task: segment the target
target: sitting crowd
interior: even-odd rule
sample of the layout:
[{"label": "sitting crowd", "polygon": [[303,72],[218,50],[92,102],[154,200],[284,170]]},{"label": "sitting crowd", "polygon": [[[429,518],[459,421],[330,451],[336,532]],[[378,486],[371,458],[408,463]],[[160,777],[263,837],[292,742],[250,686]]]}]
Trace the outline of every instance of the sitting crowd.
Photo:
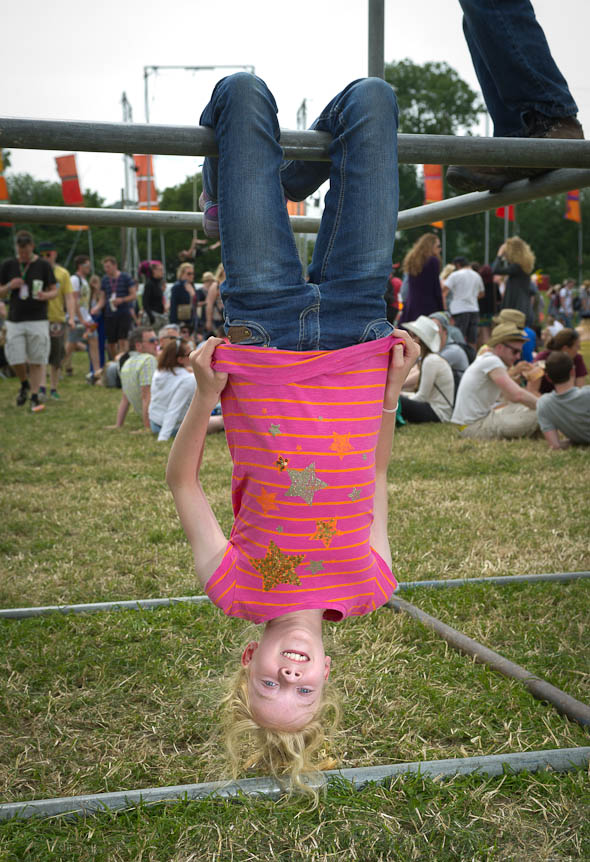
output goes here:
[{"label": "sitting crowd", "polygon": [[[580,349],[581,335],[577,330],[548,315],[545,330],[540,328],[539,292],[530,276],[535,258],[525,241],[515,236],[501,246],[492,267],[469,266],[465,257],[459,257],[440,273],[440,246],[434,234],[427,234],[417,242],[404,261],[407,300],[399,317],[400,325],[408,330],[420,348],[420,359],[406,381],[398,410],[398,422],[449,422],[458,426],[461,437],[484,439],[510,439],[542,433],[551,449],[563,449],[571,443],[590,443],[590,388],[587,384],[587,371]],[[408,314],[408,307],[420,313],[412,320]]]}]

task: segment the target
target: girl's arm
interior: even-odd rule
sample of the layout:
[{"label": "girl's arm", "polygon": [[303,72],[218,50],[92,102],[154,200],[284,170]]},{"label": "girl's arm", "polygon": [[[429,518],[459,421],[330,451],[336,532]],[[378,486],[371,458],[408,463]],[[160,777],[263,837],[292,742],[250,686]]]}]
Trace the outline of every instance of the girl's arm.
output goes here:
[{"label": "girl's arm", "polygon": [[[390,567],[392,562],[390,545],[388,535],[388,505],[387,470],[392,448],[396,418],[395,413],[383,412],[381,426],[376,449],[376,471],[373,519],[370,536],[371,545],[375,550]],[[403,384],[410,370],[420,355],[420,349],[406,330],[394,330],[394,335],[404,339],[404,343],[395,345],[392,352],[385,390],[383,406],[384,410],[392,410],[396,407]]]},{"label": "girl's arm", "polygon": [[179,516],[193,552],[195,567],[200,582],[203,588],[222,560],[227,546],[227,541],[205,495],[199,479],[199,473],[210,414],[227,382],[227,374],[215,373],[211,367],[211,359],[216,346],[221,343],[222,339],[210,338],[200,350],[191,352],[190,360],[197,382],[197,389],[170,452],[166,474],[167,483],[171,489]]}]

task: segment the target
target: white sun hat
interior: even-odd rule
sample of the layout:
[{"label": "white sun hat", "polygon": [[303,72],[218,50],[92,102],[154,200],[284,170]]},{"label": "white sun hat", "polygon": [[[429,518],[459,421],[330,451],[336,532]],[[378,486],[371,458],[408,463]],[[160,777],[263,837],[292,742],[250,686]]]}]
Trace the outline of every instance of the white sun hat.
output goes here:
[{"label": "white sun hat", "polygon": [[420,315],[416,320],[402,324],[405,329],[419,337],[422,342],[434,353],[438,353],[441,345],[440,334],[438,326],[436,322],[430,318],[424,315]]}]

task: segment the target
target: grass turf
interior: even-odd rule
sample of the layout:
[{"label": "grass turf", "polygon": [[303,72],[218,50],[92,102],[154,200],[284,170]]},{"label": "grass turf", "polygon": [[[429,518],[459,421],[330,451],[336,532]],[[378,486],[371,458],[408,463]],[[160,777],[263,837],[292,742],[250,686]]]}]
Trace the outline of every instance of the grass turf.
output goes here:
[{"label": "grass turf", "polygon": [[[206,605],[85,616],[37,618],[0,624],[0,796],[7,801],[210,780],[225,774],[221,746],[215,730],[220,677],[243,641],[245,626]],[[445,784],[413,778],[356,793],[344,784],[312,813],[304,801],[162,805],[117,815],[105,814],[74,825],[61,820],[0,825],[0,859],[242,859],[273,858],[444,859],[589,858],[588,777],[581,769],[573,774],[456,779]],[[197,594],[190,553],[163,478],[169,446],[139,432],[138,417],[130,416],[122,433],[103,430],[113,422],[119,393],[83,384],[83,357],[77,356],[75,377],[62,382],[62,399],[38,415],[14,406],[15,382],[0,381],[0,405],[4,418],[0,603],[3,607]],[[549,453],[543,440],[480,443],[460,440],[452,427],[437,426],[399,430],[390,469],[390,528],[395,570],[401,580],[589,569],[588,449]],[[331,628],[328,638],[338,684],[344,695],[344,723],[334,752],[343,766],[352,766],[590,744],[587,732],[535,700],[521,687],[454,653],[436,636],[411,619],[387,610]],[[590,642],[586,625],[590,584],[579,582],[412,592],[404,597],[584,701],[589,699]],[[230,463],[222,435],[208,441],[203,477],[224,530],[231,526]]]}]

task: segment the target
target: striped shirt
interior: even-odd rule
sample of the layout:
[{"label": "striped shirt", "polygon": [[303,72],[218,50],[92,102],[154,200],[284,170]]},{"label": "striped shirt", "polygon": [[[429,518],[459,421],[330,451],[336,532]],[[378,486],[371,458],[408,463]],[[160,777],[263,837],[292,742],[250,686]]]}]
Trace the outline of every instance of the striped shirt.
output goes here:
[{"label": "striped shirt", "polygon": [[324,618],[334,620],[367,613],[386,602],[397,585],[390,569],[370,545],[375,479],[375,451],[381,424],[383,399],[390,352],[397,340],[393,336],[333,351],[298,352],[225,344],[216,349],[212,368],[230,375],[222,396],[223,418],[233,463],[232,496],[235,520],[223,561],[206,584],[206,593],[227,614],[260,623],[296,610],[324,609]]},{"label": "striped shirt", "polygon": [[142,407],[141,386],[151,386],[152,378],[154,373],[157,368],[157,360],[153,355],[136,351],[131,351],[129,357],[121,370],[121,383],[123,392],[134,409],[142,417]]}]

